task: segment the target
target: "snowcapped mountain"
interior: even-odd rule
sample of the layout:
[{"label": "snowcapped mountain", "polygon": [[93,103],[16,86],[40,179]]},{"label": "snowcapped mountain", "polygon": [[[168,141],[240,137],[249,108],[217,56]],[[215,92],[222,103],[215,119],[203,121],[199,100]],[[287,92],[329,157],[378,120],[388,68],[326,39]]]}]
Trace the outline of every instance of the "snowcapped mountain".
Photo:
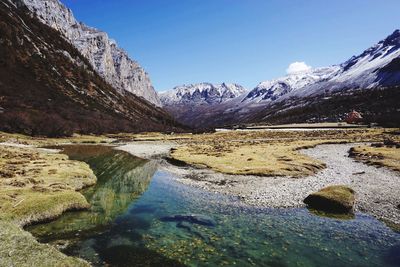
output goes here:
[{"label": "snowcapped mountain", "polygon": [[207,104],[211,105],[215,104],[219,104],[229,100],[237,97],[241,95],[247,91],[245,88],[237,84],[230,84],[224,83],[220,84],[202,83],[194,84],[178,86],[171,90],[160,93],[160,98],[163,106],[180,105],[198,105]]},{"label": "snowcapped mountain", "polygon": [[395,120],[400,121],[399,109],[400,67],[400,31],[396,30],[386,38],[357,56],[354,56],[344,63],[328,67],[314,69],[263,82],[249,92],[214,105],[195,108],[198,102],[189,97],[184,98],[185,106],[184,114],[176,114],[183,111],[178,108],[168,108],[177,119],[189,125],[206,128],[245,123],[289,123],[293,122],[339,120],[348,112],[355,108],[360,111],[372,121],[379,121],[384,122],[388,125]]},{"label": "snowcapped mountain", "polygon": [[[364,89],[400,85],[400,68],[398,67],[400,59],[400,31],[396,30],[386,38],[357,56],[354,56],[342,64],[329,67],[312,69],[308,71],[294,74],[273,80],[260,83],[256,88],[249,92],[242,102],[251,103],[264,103],[276,101],[283,101],[288,98],[293,97],[305,97],[333,93],[340,91],[352,90],[362,88]],[[391,72],[388,68],[392,65]],[[397,71],[393,68],[397,66]]]},{"label": "snowcapped mountain", "polygon": [[127,91],[144,98],[155,105],[160,106],[161,104],[157,94],[152,85],[149,76],[137,62],[131,59],[125,51],[118,47],[115,41],[109,38],[108,34],[101,31],[87,26],[77,21],[73,15],[72,11],[66,7],[58,0],[10,0],[19,7],[25,6],[44,23],[58,31],[86,57],[95,70],[99,74],[110,84],[115,88],[119,90],[122,94]]},{"label": "snowcapped mountain", "polygon": [[284,77],[268,81],[262,82],[255,88],[249,92],[246,96],[242,101],[247,103],[249,102],[258,103],[266,101],[275,101],[280,97],[291,92],[309,85],[328,80],[333,76],[340,70],[340,66],[330,66],[332,67],[319,68],[313,69],[306,71],[289,75]]},{"label": "snowcapped mountain", "polygon": [[400,85],[400,69],[399,65],[400,57],[400,31],[396,30],[386,38],[357,56],[353,56],[349,60],[337,66],[341,68],[331,77],[323,82],[307,85],[292,93],[287,95],[287,97],[299,97],[314,96],[324,94],[336,93],[342,91],[362,89],[370,89]]}]

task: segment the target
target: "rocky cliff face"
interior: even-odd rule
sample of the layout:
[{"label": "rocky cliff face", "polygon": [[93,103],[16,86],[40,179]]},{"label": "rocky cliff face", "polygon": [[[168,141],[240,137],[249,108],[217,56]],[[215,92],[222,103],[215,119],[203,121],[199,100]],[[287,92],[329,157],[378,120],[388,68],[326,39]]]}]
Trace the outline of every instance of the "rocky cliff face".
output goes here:
[{"label": "rocky cliff face", "polygon": [[25,5],[39,20],[58,31],[85,56],[93,67],[105,80],[122,94],[127,91],[144,98],[157,106],[162,106],[158,96],[151,83],[149,76],[137,62],[131,59],[125,51],[118,47],[115,41],[109,38],[108,34],[101,31],[87,26],[77,21],[73,15],[71,10],[66,7],[58,0],[10,0],[20,7]]},{"label": "rocky cliff face", "polygon": [[0,1],[0,131],[17,132],[31,135],[50,136],[63,136],[75,133],[93,133],[97,134],[122,132],[169,131],[177,132],[182,130],[165,111],[129,91],[119,92],[102,78],[87,59],[58,31],[42,23],[25,8],[16,8],[11,1]]}]

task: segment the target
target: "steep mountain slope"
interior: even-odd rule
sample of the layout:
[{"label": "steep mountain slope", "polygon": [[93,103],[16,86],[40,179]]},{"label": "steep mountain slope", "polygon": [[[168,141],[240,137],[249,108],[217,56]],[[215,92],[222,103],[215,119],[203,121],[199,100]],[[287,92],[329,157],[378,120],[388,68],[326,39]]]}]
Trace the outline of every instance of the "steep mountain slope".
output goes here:
[{"label": "steep mountain slope", "polygon": [[291,92],[310,85],[328,80],[336,74],[340,70],[340,66],[333,66],[331,67],[319,68],[294,74],[289,75],[284,77],[269,81],[262,82],[247,95],[242,101],[248,103],[248,102],[259,103],[265,101],[275,101],[280,97]]},{"label": "steep mountain slope", "polygon": [[245,88],[237,84],[230,84],[224,83],[220,84],[202,83],[194,84],[178,86],[171,90],[160,93],[160,98],[164,108],[168,111],[179,121],[185,124],[195,126],[196,122],[191,119],[199,114],[197,113],[204,113],[213,106],[227,102],[247,92]]},{"label": "steep mountain slope", "polygon": [[29,14],[27,9],[14,7],[11,1],[1,1],[0,6],[0,130],[37,135],[57,136],[70,134],[74,132],[83,133],[95,133],[129,131],[179,131],[180,129],[166,112],[143,99],[127,91],[123,95],[103,80],[92,67],[88,60],[73,46],[56,30],[42,23],[37,19]]},{"label": "steep mountain slope", "polygon": [[356,109],[362,112],[367,121],[377,121],[386,125],[400,125],[400,94],[399,90],[400,82],[400,31],[396,30],[386,38],[357,56],[354,56],[339,66],[340,68],[333,76],[326,80],[305,86],[288,93],[277,100],[268,104],[247,117],[244,121],[257,122],[274,122],[278,123],[287,122],[316,121],[337,120],[343,118],[347,112]]},{"label": "steep mountain slope", "polygon": [[110,84],[115,88],[119,89],[122,94],[127,91],[144,98],[157,106],[161,106],[158,96],[151,83],[149,76],[137,62],[129,58],[128,54],[123,50],[117,46],[116,42],[108,37],[107,33],[97,30],[77,21],[73,15],[71,10],[67,8],[58,0],[11,0],[19,6],[25,6],[38,18],[44,23],[60,32],[69,42],[71,42],[90,63],[95,70],[99,74]]},{"label": "steep mountain slope", "polygon": [[400,31],[396,30],[386,38],[357,56],[354,56],[347,61],[339,65],[340,70],[329,79],[324,82],[306,86],[286,97],[298,96],[302,97],[336,92],[341,91],[352,90],[360,88],[369,89],[385,87],[396,86],[400,84],[400,68],[390,68],[390,65],[394,67],[399,60],[400,56]]},{"label": "steep mountain slope", "polygon": [[193,126],[207,128],[237,124],[260,123],[286,123],[312,121],[336,121],[341,119],[354,108],[363,113],[367,121],[378,122],[388,125],[399,125],[400,119],[400,31],[397,30],[386,38],[357,56],[353,57],[342,64],[329,67],[310,70],[306,72],[290,75],[270,81],[263,82],[248,93],[219,104],[196,110],[196,114],[191,114],[190,119],[185,120]]}]

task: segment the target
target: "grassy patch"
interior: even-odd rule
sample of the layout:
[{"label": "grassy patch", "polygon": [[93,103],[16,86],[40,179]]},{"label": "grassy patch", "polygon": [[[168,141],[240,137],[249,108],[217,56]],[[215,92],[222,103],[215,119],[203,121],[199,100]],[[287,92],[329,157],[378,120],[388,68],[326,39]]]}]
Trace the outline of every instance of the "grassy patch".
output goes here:
[{"label": "grassy patch", "polygon": [[325,167],[323,163],[306,156],[298,152],[299,147],[314,145],[314,142],[295,142],[291,143],[261,143],[257,144],[225,143],[210,145],[197,144],[189,146],[183,146],[172,152],[172,158],[195,165],[204,165],[216,171],[229,174],[261,175],[286,176],[298,176],[311,174]]},{"label": "grassy patch", "polygon": [[310,207],[319,210],[331,212],[336,213],[345,213],[350,212],[353,208],[355,202],[355,198],[354,196],[355,192],[350,188],[346,186],[340,185],[334,185],[336,186],[331,186],[324,188],[317,192],[311,194],[303,201]]},{"label": "grassy patch", "polygon": [[40,266],[69,266],[73,267],[78,266],[91,266],[86,262],[76,258],[66,256],[50,245],[42,244],[38,243],[31,234],[23,230],[15,224],[8,221],[0,220],[0,266],[19,266],[23,267]]},{"label": "grassy patch", "polygon": [[383,143],[381,147],[362,145],[364,146],[357,146],[351,149],[350,156],[354,157],[355,159],[370,165],[380,167],[384,166],[389,168],[395,171],[400,172],[400,148],[393,146],[384,146]]},{"label": "grassy patch", "polygon": [[0,132],[0,143],[3,142],[19,144],[27,145],[40,146],[50,146],[60,144],[72,143],[77,144],[106,144],[110,143],[115,140],[106,136],[98,135],[83,135],[75,134],[71,137],[59,138],[49,138],[33,137],[25,135],[19,134]]},{"label": "grassy patch", "polygon": [[0,259],[13,262],[4,266],[83,266],[87,264],[80,260],[68,257],[49,246],[38,243],[30,234],[23,231],[21,227],[28,224],[39,222],[56,218],[68,210],[89,208],[89,204],[84,197],[78,190],[96,183],[96,178],[89,166],[81,162],[69,160],[67,156],[61,154],[45,152],[37,148],[0,146],[0,239],[0,254],[5,254],[7,258],[1,255]]},{"label": "grassy patch", "polygon": [[181,145],[176,149],[172,151],[171,157],[177,160],[181,161],[194,165],[207,167],[219,172],[230,174],[241,174],[271,176],[289,176],[298,177],[312,174],[325,167],[324,163],[306,156],[298,151],[299,149],[313,147],[319,144],[331,143],[354,142],[361,142],[381,140],[386,136],[391,136],[394,130],[374,129],[344,129],[340,130],[306,131],[238,131],[220,132],[212,134],[193,135],[191,139],[175,141]]}]

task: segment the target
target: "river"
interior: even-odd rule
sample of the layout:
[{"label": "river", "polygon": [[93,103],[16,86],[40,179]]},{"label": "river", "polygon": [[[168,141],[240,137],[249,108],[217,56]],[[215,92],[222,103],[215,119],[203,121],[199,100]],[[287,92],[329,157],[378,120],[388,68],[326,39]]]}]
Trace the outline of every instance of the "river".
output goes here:
[{"label": "river", "polygon": [[209,192],[178,183],[171,174],[158,169],[157,162],[137,158],[126,152],[112,149],[110,146],[64,146],[64,152],[72,159],[85,161],[90,165],[99,179],[96,186],[87,189],[82,192],[92,205],[91,210],[68,212],[53,222],[28,227],[27,229],[42,242],[56,245],[65,254],[80,257],[89,261],[95,266],[400,266],[400,234],[395,232],[379,221],[368,215],[358,213],[353,217],[338,219],[317,216],[302,208],[282,209],[255,208],[242,203],[236,198]]}]

